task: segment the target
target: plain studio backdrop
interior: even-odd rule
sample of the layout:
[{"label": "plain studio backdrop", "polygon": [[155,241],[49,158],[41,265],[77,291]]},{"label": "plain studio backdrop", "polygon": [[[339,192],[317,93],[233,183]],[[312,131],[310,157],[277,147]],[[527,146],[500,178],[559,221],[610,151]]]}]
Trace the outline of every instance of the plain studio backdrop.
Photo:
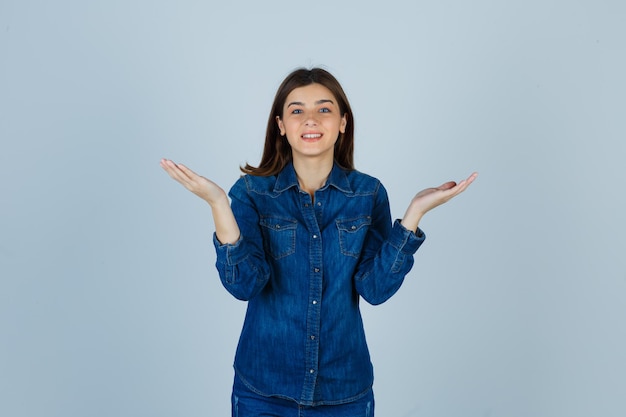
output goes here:
[{"label": "plain studio backdrop", "polygon": [[158,165],[162,156],[182,162],[228,189],[240,175],[239,165],[259,162],[269,109],[279,82],[296,67],[324,66],[342,82],[356,115],[356,163],[359,170],[378,177],[389,190],[393,217],[401,217],[412,196],[419,190],[480,171],[479,178],[466,193],[425,216],[421,224],[428,237],[399,293],[380,307],[362,306],[374,366],[377,415],[384,417],[543,417],[626,416],[626,292],[624,167],[626,154],[626,7],[624,1],[573,0],[383,1],[260,2],[111,0],[100,2],[0,0],[0,415],[8,417],[192,417],[229,415],[233,357],[246,306],[222,289],[215,267],[210,207],[169,178]]}]

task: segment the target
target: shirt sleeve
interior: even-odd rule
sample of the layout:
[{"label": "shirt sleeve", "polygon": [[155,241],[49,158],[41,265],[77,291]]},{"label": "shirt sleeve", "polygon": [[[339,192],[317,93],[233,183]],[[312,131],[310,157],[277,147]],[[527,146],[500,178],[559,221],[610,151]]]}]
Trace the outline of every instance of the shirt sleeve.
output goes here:
[{"label": "shirt sleeve", "polygon": [[412,268],[414,261],[414,255],[425,239],[425,233],[419,228],[416,233],[407,229],[397,219],[392,225],[388,197],[385,189],[381,183],[376,194],[372,218],[372,223],[365,241],[355,276],[355,285],[358,293],[369,303],[375,305],[383,303],[396,293],[402,284],[405,276]]},{"label": "shirt sleeve", "polygon": [[259,215],[245,185],[245,180],[242,176],[234,185],[229,193],[231,200],[231,206],[240,230],[240,239],[233,244],[221,244],[214,233],[213,240],[216,251],[216,266],[222,283],[226,290],[239,300],[249,300],[260,292],[270,279],[270,269],[265,257],[261,232],[259,228]]}]

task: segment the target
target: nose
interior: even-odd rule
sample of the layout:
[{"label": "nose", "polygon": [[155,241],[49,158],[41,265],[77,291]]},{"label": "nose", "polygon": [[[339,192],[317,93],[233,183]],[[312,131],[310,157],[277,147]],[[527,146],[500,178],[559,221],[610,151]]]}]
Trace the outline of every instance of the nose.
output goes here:
[{"label": "nose", "polygon": [[316,126],[318,123],[315,112],[310,112],[307,116],[305,123],[306,126]]}]

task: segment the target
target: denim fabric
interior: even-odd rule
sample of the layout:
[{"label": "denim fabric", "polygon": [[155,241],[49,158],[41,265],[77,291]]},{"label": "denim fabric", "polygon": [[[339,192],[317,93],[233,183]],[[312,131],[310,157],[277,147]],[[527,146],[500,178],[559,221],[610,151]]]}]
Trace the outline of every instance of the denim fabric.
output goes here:
[{"label": "denim fabric", "polygon": [[392,224],[386,190],[377,179],[356,171],[345,171],[335,165],[324,187],[316,191],[314,201],[309,194],[300,190],[293,166],[289,164],[280,174],[270,177],[242,176],[230,190],[231,205],[241,231],[241,238],[234,244],[221,245],[214,235],[219,275],[225,288],[236,298],[249,302],[235,358],[235,371],[247,385],[263,396],[277,396],[292,399],[302,405],[329,405],[351,402],[369,393],[373,382],[373,372],[359,308],[359,297],[372,304],[383,303],[396,292],[413,264],[413,255],[425,238],[421,230],[416,234],[406,229],[397,221]]},{"label": "denim fabric", "polygon": [[232,417],[374,417],[375,402],[372,390],[369,390],[364,396],[357,400],[349,403],[336,405],[306,406],[300,405],[292,400],[275,397],[265,397],[256,393],[249,388],[236,376],[235,377],[231,399],[232,405]]}]

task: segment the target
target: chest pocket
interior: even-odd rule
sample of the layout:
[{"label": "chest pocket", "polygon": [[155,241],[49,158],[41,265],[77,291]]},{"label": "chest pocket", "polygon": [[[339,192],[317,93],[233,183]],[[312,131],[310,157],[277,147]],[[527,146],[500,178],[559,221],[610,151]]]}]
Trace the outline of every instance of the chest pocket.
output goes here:
[{"label": "chest pocket", "polygon": [[371,224],[371,216],[363,216],[353,219],[337,219],[336,224],[338,229],[340,250],[343,255],[359,258],[364,240]]},{"label": "chest pocket", "polygon": [[264,247],[265,251],[270,254],[273,258],[278,259],[295,253],[297,220],[274,217],[263,217],[259,220],[262,228]]}]

